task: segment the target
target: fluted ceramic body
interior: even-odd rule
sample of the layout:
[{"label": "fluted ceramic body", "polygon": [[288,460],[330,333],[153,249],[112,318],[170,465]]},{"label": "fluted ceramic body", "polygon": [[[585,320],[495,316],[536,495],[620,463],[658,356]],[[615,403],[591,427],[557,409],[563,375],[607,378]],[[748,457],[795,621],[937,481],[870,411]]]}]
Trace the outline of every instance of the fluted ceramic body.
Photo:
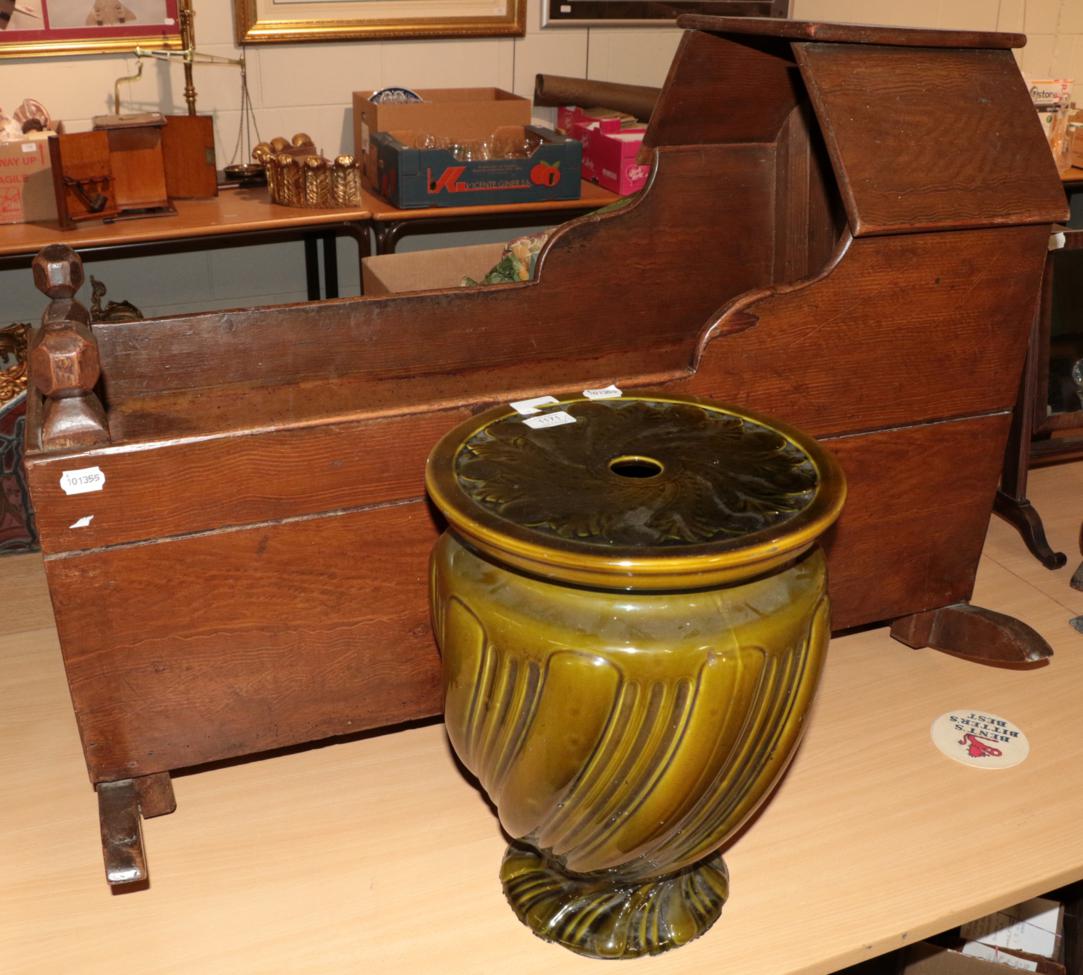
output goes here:
[{"label": "fluted ceramic body", "polygon": [[627,958],[673,948],[703,933],[717,918],[728,892],[728,877],[717,848],[750,816],[781,774],[797,746],[822,665],[830,631],[824,560],[815,539],[836,518],[846,490],[836,465],[816,444],[792,430],[723,407],[669,398],[638,397],[607,404],[569,398],[557,404],[569,418],[538,430],[507,409],[493,410],[450,433],[430,456],[427,487],[450,524],[431,556],[433,624],[444,661],[446,727],[452,746],[496,805],[502,826],[513,839],[500,872],[505,892],[516,913],[537,934],[582,954]]},{"label": "fluted ceramic body", "polygon": [[438,543],[432,560],[434,620],[444,660],[446,727],[455,750],[495,803],[505,831],[550,855],[576,874],[617,869],[629,881],[667,875],[714,852],[753,810],[791,758],[820,671],[828,633],[823,557],[818,550],[777,574],[733,586],[690,592],[626,593],[570,588],[513,572],[482,559],[447,532]]}]

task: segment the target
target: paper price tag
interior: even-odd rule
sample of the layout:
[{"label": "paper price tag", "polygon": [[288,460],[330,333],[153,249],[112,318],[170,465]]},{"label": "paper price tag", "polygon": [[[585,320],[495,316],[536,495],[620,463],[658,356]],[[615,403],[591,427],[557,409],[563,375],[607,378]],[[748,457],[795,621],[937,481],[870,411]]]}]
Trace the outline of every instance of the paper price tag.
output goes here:
[{"label": "paper price tag", "polygon": [[588,389],[583,390],[583,395],[590,400],[602,400],[622,397],[622,390],[613,384],[604,388]]},{"label": "paper price tag", "polygon": [[533,429],[541,429],[560,426],[577,422],[574,417],[564,411],[557,411],[526,418],[523,422]]},{"label": "paper price tag", "polygon": [[103,490],[106,479],[104,472],[97,466],[63,472],[59,480],[60,488],[68,495],[76,495],[99,491]]},{"label": "paper price tag", "polygon": [[515,411],[524,416],[534,415],[540,412],[540,407],[546,406],[558,403],[557,399],[550,395],[546,395],[532,398],[520,401],[514,401],[509,404]]},{"label": "paper price tag", "polygon": [[992,769],[1005,769],[1020,764],[1029,755],[1029,742],[1022,730],[1009,721],[989,712],[966,708],[942,714],[932,724],[930,731],[933,742],[942,753],[964,765]]}]

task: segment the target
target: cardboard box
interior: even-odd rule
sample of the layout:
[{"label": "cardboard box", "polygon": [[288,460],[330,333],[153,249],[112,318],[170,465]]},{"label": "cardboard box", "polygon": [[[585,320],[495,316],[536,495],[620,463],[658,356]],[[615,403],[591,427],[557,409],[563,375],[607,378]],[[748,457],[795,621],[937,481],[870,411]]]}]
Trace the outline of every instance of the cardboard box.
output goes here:
[{"label": "cardboard box", "polygon": [[463,278],[467,276],[480,281],[499,260],[505,245],[499,242],[467,246],[373,256],[362,259],[362,279],[364,296],[371,296],[460,287]]},{"label": "cardboard box", "polygon": [[624,115],[604,109],[582,109],[575,106],[566,106],[558,109],[558,129],[583,144],[582,174],[584,179],[590,180],[613,192],[626,196],[638,191],[645,185],[650,171],[650,165],[641,164],[636,160],[647,128]]},{"label": "cardboard box", "polygon": [[413,149],[416,133],[410,132],[379,132],[371,138],[378,152],[378,192],[399,209],[511,204],[556,200],[578,199],[581,193],[581,171],[582,145],[549,129],[529,126],[523,129],[541,140],[529,157],[460,161],[449,149]]},{"label": "cardboard box", "polygon": [[8,224],[58,219],[47,140],[27,140],[18,142],[0,143],[0,224]]},{"label": "cardboard box", "polygon": [[487,138],[495,129],[505,126],[528,126],[531,121],[531,104],[529,100],[497,88],[415,89],[424,101],[417,102],[374,104],[368,100],[373,91],[353,92],[354,138],[355,154],[364,158],[364,173],[369,185],[374,188],[378,187],[377,154],[373,139],[375,133],[397,130],[408,130],[440,137],[474,140]]},{"label": "cardboard box", "polygon": [[1027,82],[1032,102],[1036,108],[1050,108],[1054,109],[1068,106],[1071,100],[1071,92],[1073,85],[1073,79],[1028,79]]},{"label": "cardboard box", "polygon": [[1021,967],[1006,960],[992,960],[967,955],[957,950],[923,942],[911,946],[907,949],[901,975],[1018,975],[1025,971],[1037,972],[1041,975],[1065,975],[1064,965],[1045,959],[1036,960],[1018,959],[1031,962]]}]

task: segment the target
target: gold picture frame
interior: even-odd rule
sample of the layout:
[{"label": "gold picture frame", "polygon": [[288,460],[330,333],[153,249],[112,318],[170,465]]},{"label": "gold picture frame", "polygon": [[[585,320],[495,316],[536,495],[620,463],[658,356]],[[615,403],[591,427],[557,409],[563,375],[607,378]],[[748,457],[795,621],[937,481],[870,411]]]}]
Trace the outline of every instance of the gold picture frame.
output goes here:
[{"label": "gold picture frame", "polygon": [[235,16],[235,36],[238,44],[259,44],[359,40],[420,39],[426,38],[522,36],[525,32],[526,0],[233,0]]},{"label": "gold picture frame", "polygon": [[98,5],[94,0],[19,0],[0,29],[0,58],[31,58],[78,55],[121,54],[131,52],[137,47],[161,49],[177,49],[181,47],[178,0],[131,0],[115,5],[128,13],[126,19],[117,23],[92,23],[92,14]]}]

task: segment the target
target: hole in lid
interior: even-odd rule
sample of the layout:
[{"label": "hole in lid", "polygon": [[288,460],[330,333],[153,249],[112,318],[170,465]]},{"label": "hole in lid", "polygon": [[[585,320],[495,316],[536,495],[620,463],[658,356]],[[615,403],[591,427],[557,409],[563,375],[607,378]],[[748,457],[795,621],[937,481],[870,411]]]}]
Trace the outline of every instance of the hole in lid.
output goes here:
[{"label": "hole in lid", "polygon": [[654,477],[662,473],[664,466],[661,462],[649,457],[625,455],[616,457],[609,461],[608,467],[613,473],[623,477],[634,478],[647,478]]}]

